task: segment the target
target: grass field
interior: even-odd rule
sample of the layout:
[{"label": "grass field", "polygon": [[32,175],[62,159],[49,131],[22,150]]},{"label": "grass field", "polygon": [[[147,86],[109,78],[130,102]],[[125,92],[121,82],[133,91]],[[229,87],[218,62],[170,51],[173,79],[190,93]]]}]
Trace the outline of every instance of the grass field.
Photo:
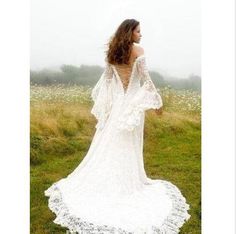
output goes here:
[{"label": "grass field", "polygon": [[[31,167],[31,190],[30,188],[31,225],[30,230],[32,234],[58,234],[65,233],[66,229],[52,222],[55,216],[49,209],[47,202],[48,198],[44,196],[44,190],[49,187],[52,183],[70,174],[78,165],[85,155],[92,140],[95,129],[96,120],[90,112],[92,104],[90,97],[91,88],[76,86],[53,86],[47,87],[35,86],[31,86],[31,114],[30,133],[31,153],[30,157]],[[144,135],[144,157],[145,169],[148,176],[152,178],[162,179],[170,181],[178,187],[186,198],[191,208],[190,212],[191,218],[184,225],[181,230],[180,234],[197,234],[201,233],[201,99],[198,93],[191,91],[181,91],[173,90],[168,87],[160,90],[164,104],[164,112],[162,116],[157,116],[152,110],[146,111]]]}]

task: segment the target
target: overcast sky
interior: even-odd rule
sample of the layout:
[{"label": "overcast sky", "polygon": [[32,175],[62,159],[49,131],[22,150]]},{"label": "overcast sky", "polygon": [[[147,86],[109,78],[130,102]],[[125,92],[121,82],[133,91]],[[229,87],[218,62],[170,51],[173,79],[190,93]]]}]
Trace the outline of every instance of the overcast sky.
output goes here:
[{"label": "overcast sky", "polygon": [[142,38],[140,44],[144,49],[147,59],[148,68],[154,70],[158,71],[163,74],[183,78],[187,78],[190,74],[201,75],[201,18],[200,0],[150,0],[146,1],[130,0],[101,0],[97,1],[88,0],[84,1],[78,0],[31,0],[31,69],[35,70],[37,69],[60,66],[62,64],[69,64],[79,66],[82,64],[105,66],[105,44],[121,22],[127,18],[136,18],[140,23]]}]

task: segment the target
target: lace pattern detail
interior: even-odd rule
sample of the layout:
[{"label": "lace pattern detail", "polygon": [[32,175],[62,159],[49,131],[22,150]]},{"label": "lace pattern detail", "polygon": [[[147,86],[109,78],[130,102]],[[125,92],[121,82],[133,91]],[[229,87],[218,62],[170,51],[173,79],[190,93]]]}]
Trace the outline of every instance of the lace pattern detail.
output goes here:
[{"label": "lace pattern detail", "polygon": [[[49,208],[57,215],[53,222],[69,229],[69,233],[90,234],[145,234],[175,234],[179,232],[179,229],[190,216],[187,212],[189,206],[177,187],[167,181],[155,180],[147,180],[143,165],[143,124],[143,115],[145,110],[151,108],[156,108],[162,105],[161,98],[152,84],[149,80],[150,78],[142,67],[144,56],[137,58],[134,68],[132,79],[126,95],[117,85],[121,84],[113,76],[113,71],[108,63],[101,77],[93,89],[91,94],[94,104],[91,111],[98,120],[96,128],[102,128],[106,125],[105,129],[99,134],[94,136],[90,149],[82,162],[68,177],[68,181],[63,179],[62,187],[59,180],[43,192],[49,197],[48,204]],[[130,130],[137,126],[137,134],[127,134],[127,132],[117,132],[116,126]],[[144,186],[150,186],[150,190],[140,190]],[[157,182],[157,191],[151,184]],[[101,199],[103,194],[106,199],[103,204]],[[127,199],[122,196],[127,194],[131,195]],[[141,87],[139,83],[141,79],[144,81]],[[117,208],[114,208],[113,204],[117,204]],[[99,195],[97,201],[95,195]],[[114,195],[114,199],[108,199]],[[123,205],[119,210],[119,204]],[[138,194],[132,195],[134,191]],[[112,209],[118,211],[113,213]],[[164,183],[162,187],[160,183]],[[90,212],[94,209],[94,213]],[[139,73],[137,68],[140,68]]]},{"label": "lace pattern detail", "polygon": [[133,131],[136,127],[140,125],[141,118],[141,114],[146,110],[151,109],[159,109],[163,104],[162,99],[155,86],[153,83],[148,71],[145,58],[143,55],[137,62],[137,72],[139,77],[142,84],[141,88],[136,92],[134,98],[128,102],[125,109],[119,118],[118,125],[117,123],[117,128],[120,130],[124,130]]},{"label": "lace pattern detail", "polygon": [[182,195],[179,189],[173,184],[167,181],[163,180],[157,180],[164,185],[166,189],[166,193],[170,198],[172,202],[172,208],[169,214],[166,218],[163,223],[160,227],[153,225],[146,232],[143,228],[136,231],[132,231],[124,230],[120,228],[112,227],[108,225],[98,225],[74,216],[70,211],[62,199],[62,195],[56,183],[55,183],[44,192],[45,196],[49,196],[48,204],[49,208],[56,214],[56,218],[53,222],[69,229],[69,233],[74,234],[80,233],[87,234],[138,234],[142,233],[151,234],[175,234],[179,233],[180,229],[185,222],[192,216],[187,212],[190,208],[189,204],[186,203],[186,199]]},{"label": "lace pattern detail", "polygon": [[[156,90],[156,88],[149,74],[148,68],[147,66],[145,57],[141,57],[143,58],[138,61],[138,63],[137,67],[139,78],[140,76],[140,79],[144,86],[147,91],[152,92],[156,94],[158,94]],[[159,95],[157,95],[158,97],[156,98],[159,98]]]},{"label": "lace pattern detail", "polygon": [[112,94],[111,85],[113,73],[111,66],[107,63],[104,71],[99,80],[92,90],[91,96],[94,103],[93,108],[92,106],[91,112],[96,118],[97,119],[97,123],[95,127],[101,129],[105,126],[106,121],[109,116],[112,106]]}]

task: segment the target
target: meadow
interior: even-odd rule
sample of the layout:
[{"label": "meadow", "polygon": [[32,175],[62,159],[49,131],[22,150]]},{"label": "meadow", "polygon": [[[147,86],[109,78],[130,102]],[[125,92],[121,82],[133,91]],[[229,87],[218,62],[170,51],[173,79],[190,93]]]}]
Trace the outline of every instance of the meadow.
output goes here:
[{"label": "meadow", "polygon": [[[66,233],[66,229],[58,225],[53,223],[55,216],[48,208],[48,198],[44,196],[44,190],[53,183],[71,173],[79,164],[87,152],[95,131],[96,119],[90,112],[93,103],[90,96],[91,92],[91,87],[87,86],[71,85],[53,85],[49,86],[31,85],[30,96],[30,169],[31,176],[30,185],[30,206],[31,212],[30,221],[30,233],[35,234],[59,234]],[[180,234],[197,234],[201,233],[201,97],[199,92],[188,90],[176,90],[169,87],[164,87],[159,90],[164,102],[164,111],[162,116],[157,116],[153,110],[147,110],[145,117],[144,142],[144,163],[146,172],[149,178],[162,179],[170,181],[178,187],[186,198],[191,208],[189,212],[191,217],[184,225],[181,229]]]}]

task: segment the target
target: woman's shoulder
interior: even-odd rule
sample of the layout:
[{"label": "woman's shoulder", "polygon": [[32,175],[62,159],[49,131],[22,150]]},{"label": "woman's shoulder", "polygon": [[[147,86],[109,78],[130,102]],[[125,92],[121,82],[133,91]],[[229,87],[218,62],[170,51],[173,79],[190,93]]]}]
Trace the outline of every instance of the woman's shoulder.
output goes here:
[{"label": "woman's shoulder", "polygon": [[141,46],[134,44],[133,43],[132,52],[135,57],[140,57],[138,56],[144,55],[144,50]]}]

